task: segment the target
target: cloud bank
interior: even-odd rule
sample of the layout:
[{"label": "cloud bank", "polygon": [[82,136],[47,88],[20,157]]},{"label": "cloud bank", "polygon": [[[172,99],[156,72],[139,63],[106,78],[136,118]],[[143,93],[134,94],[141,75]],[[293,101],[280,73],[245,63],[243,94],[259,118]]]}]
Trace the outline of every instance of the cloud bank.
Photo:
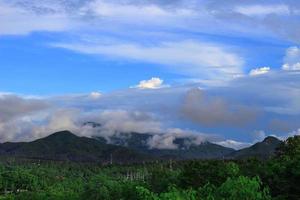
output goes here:
[{"label": "cloud bank", "polygon": [[[268,135],[275,135],[284,139],[298,130],[300,112],[299,73],[292,71],[272,71],[262,76],[247,76],[232,80],[225,86],[218,86],[199,90],[201,84],[197,83],[143,90],[136,88],[110,93],[92,93],[84,95],[77,95],[31,98],[7,94],[1,95],[0,102],[0,136],[1,142],[10,141],[30,141],[48,135],[54,132],[67,129],[81,136],[100,136],[108,138],[121,133],[147,133],[155,135],[149,143],[149,148],[177,148],[173,141],[177,138],[189,137],[192,144],[199,144],[204,141],[209,141],[229,147],[238,149],[263,138]],[[102,125],[95,129],[83,124],[87,122],[94,122]],[[271,91],[282,91],[275,94]],[[251,102],[244,101],[251,98]]]}]

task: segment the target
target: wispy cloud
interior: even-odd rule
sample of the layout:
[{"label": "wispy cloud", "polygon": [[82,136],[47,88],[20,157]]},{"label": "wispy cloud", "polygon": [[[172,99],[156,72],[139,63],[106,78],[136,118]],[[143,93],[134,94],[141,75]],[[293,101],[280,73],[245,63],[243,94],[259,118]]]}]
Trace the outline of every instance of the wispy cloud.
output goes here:
[{"label": "wispy cloud", "polygon": [[146,62],[156,63],[166,65],[171,69],[175,69],[179,73],[193,75],[195,76],[200,75],[208,77],[232,78],[234,75],[242,73],[243,60],[239,55],[228,48],[216,44],[194,41],[180,41],[178,42],[164,42],[157,45],[144,45],[133,43],[118,43],[112,44],[90,43],[61,43],[53,44],[51,46],[69,49],[71,50],[89,54],[102,55],[127,59],[131,59]]},{"label": "wispy cloud", "polygon": [[239,13],[250,16],[263,16],[271,14],[283,15],[287,15],[290,13],[289,8],[287,5],[283,4],[277,4],[271,5],[273,4],[267,5],[266,4],[262,5],[257,4],[255,5],[243,5],[235,7],[235,9],[234,10]]}]

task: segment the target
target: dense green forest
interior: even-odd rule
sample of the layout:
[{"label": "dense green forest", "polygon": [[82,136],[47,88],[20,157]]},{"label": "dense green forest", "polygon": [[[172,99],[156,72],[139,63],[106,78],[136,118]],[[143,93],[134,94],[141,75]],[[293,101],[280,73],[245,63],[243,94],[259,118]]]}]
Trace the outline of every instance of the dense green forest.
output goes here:
[{"label": "dense green forest", "polygon": [[240,160],[215,160],[163,161],[132,165],[110,165],[102,166],[97,164],[45,161],[2,159],[0,166],[0,199],[28,199],[33,200],[37,199],[70,200],[76,199],[91,200],[202,200],[263,200],[274,199],[279,200],[286,199],[293,200],[300,199],[300,136],[290,138],[278,148],[275,156],[267,160],[252,159]]}]

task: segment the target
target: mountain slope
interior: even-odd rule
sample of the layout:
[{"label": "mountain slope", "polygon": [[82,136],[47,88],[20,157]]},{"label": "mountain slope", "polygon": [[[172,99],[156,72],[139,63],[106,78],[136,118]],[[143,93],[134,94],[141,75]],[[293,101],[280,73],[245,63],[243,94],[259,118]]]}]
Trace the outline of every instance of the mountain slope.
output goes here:
[{"label": "mountain slope", "polygon": [[274,155],[276,148],[283,142],[275,137],[269,136],[268,136],[261,142],[259,142],[247,148],[242,149],[234,152],[228,155],[227,157],[229,158],[240,159],[252,157],[258,157],[256,158],[266,159]]},{"label": "mountain slope", "polygon": [[40,139],[30,142],[25,142],[13,143],[9,142],[0,144],[0,156],[5,157],[9,157],[29,159],[54,160],[65,161],[88,162],[95,162],[108,163],[112,160],[115,163],[126,163],[139,162],[163,159],[175,159],[179,160],[192,159],[219,159],[223,158],[232,159],[239,159],[253,157],[265,159],[274,154],[275,150],[282,142],[274,137],[268,137],[250,147],[236,151],[232,149],[208,142],[204,142],[197,145],[192,143],[190,138],[177,138],[172,142],[178,147],[171,149],[162,149],[154,148],[149,146],[149,141],[154,136],[150,134],[132,133],[126,133],[109,138],[111,144],[107,143],[106,139],[99,137],[95,138],[79,137],[68,131],[61,131]]},{"label": "mountain slope", "polygon": [[[142,152],[146,154],[152,155],[159,158],[187,159],[205,159],[222,158],[227,155],[235,151],[234,149],[229,148],[219,145],[208,142],[204,142],[198,145],[192,144],[189,138],[176,138],[173,143],[179,148],[173,149],[167,149],[159,148],[161,149],[153,148],[149,147],[148,141],[154,136],[150,134],[140,133],[122,133],[117,136],[113,136],[109,138],[110,143],[117,145],[128,147],[137,151]],[[98,138],[101,142],[106,139],[99,137]]]},{"label": "mountain slope", "polygon": [[32,159],[60,160],[65,161],[95,162],[110,162],[111,158],[112,158],[114,162],[121,163],[132,162],[136,162],[149,159],[149,156],[143,154],[127,148],[119,146],[114,145],[106,144],[102,142],[91,138],[83,137],[79,137],[75,135],[68,131],[61,131],[44,138],[36,140],[32,142],[24,143],[26,142],[16,143],[4,143],[0,145],[0,155],[5,156],[11,156]]}]

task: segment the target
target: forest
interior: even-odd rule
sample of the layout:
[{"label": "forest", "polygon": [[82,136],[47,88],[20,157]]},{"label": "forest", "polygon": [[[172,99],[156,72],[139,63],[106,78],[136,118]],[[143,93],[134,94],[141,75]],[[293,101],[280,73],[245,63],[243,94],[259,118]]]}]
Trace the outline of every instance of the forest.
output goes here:
[{"label": "forest", "polygon": [[84,163],[15,159],[1,158],[0,167],[0,199],[57,200],[172,200],[238,200],[242,199],[249,200],[295,200],[300,199],[300,135],[289,138],[281,144],[272,158],[265,160],[254,158],[239,160],[198,160],[178,161],[170,160],[124,165],[104,165],[92,163]]}]

